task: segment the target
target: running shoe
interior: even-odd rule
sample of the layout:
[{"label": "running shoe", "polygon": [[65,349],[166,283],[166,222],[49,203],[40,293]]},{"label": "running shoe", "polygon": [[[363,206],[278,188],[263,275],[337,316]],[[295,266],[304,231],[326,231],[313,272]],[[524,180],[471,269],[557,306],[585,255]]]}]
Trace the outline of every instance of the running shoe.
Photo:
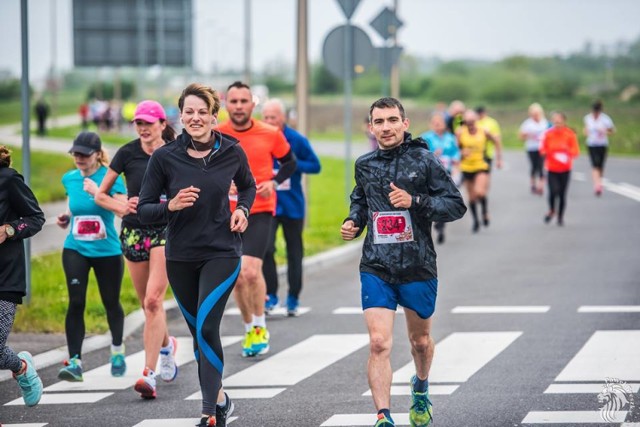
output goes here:
[{"label": "running shoe", "polygon": [[487,227],[490,225],[490,220],[488,216],[484,216],[483,219],[483,224],[486,228]]},{"label": "running shoe", "polygon": [[216,427],[226,427],[227,423],[227,418],[233,413],[234,409],[234,405],[229,397],[225,391],[224,394],[226,399],[226,403],[224,407],[216,405]]},{"label": "running shoe", "polygon": [[79,382],[83,381],[83,372],[80,360],[77,355],[68,360],[64,361],[64,367],[59,371],[58,376],[59,379],[69,381]]},{"label": "running shoe", "polygon": [[279,303],[279,299],[278,299],[277,295],[269,294],[266,296],[268,297],[265,303],[265,312],[266,314],[270,314],[274,311],[273,310],[277,308]]},{"label": "running shoe", "polygon": [[289,295],[287,298],[287,315],[290,317],[297,317],[299,314],[299,301],[296,297]]},{"label": "running shoe", "polygon": [[374,427],[395,427],[394,421],[389,418],[387,418],[384,414],[380,413],[381,414],[377,414],[377,421]]},{"label": "running shoe", "polygon": [[242,357],[252,357],[256,355],[254,351],[253,350],[253,343],[255,335],[255,329],[253,328],[248,332],[246,332],[245,337],[242,344]]},{"label": "running shoe", "polygon": [[270,335],[267,329],[263,327],[255,326],[253,328],[254,332],[252,344],[251,348],[254,355],[262,355],[268,353],[269,349],[269,343]]},{"label": "running shoe", "polygon": [[140,394],[141,398],[146,399],[155,399],[157,395],[156,394],[156,383],[155,374],[149,367],[145,367],[142,377],[138,379],[134,386],[134,390]]},{"label": "running shoe", "polygon": [[22,351],[16,355],[25,363],[26,367],[23,373],[18,375],[14,374],[13,376],[17,381],[20,387],[24,402],[26,406],[31,407],[37,405],[41,398],[43,391],[43,384],[39,376],[36,371],[32,356],[28,351]]},{"label": "running shoe", "polygon": [[544,219],[544,223],[547,224],[551,221],[554,215],[554,213],[555,212],[551,211],[545,215]]},{"label": "running shoe", "polygon": [[126,365],[125,356],[124,352],[112,352],[110,357],[111,367],[111,375],[115,377],[121,377],[125,375],[126,371]]},{"label": "running shoe", "polygon": [[203,416],[200,421],[201,422],[195,426],[197,427],[215,427],[217,426],[216,421],[216,416]]},{"label": "running shoe", "polygon": [[164,382],[171,382],[176,378],[178,371],[178,367],[175,360],[175,356],[177,349],[178,344],[177,339],[173,336],[169,336],[169,345],[165,348],[160,349],[160,376]]},{"label": "running shoe", "polygon": [[473,225],[472,230],[473,233],[477,233],[479,231],[480,227],[480,223],[478,221],[474,221]]},{"label": "running shoe", "polygon": [[411,378],[410,384],[412,404],[409,413],[409,419],[411,427],[426,427],[432,422],[432,404],[429,399],[428,389],[423,394],[414,390],[414,381],[417,381],[415,376]]}]

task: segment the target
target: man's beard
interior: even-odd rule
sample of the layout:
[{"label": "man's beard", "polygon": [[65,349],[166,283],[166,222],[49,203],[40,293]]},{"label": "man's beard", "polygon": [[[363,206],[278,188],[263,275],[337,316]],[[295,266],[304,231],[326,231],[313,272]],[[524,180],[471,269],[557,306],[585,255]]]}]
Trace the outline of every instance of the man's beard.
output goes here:
[{"label": "man's beard", "polygon": [[239,120],[235,118],[236,117],[232,115],[231,117],[230,115],[230,121],[231,119],[232,123],[239,127],[242,127],[246,125],[250,120],[250,116],[244,116],[243,119]]}]

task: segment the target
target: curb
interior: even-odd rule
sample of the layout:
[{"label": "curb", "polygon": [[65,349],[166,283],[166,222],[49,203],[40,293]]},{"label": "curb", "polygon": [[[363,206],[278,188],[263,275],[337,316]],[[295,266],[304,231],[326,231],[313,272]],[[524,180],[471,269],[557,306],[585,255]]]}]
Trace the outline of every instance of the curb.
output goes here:
[{"label": "curb", "polygon": [[[356,253],[361,250],[363,240],[361,240],[343,245],[312,256],[308,257],[303,260],[303,267],[306,272],[313,272],[318,271],[332,264]],[[68,351],[66,345],[33,356],[34,363],[37,369],[43,369],[61,363],[68,358]],[[144,322],[144,315],[142,309],[138,309],[125,317],[123,336],[123,340],[133,334]],[[108,347],[111,343],[111,335],[109,331],[107,333],[90,337],[83,342],[83,353],[87,353]],[[166,311],[175,309],[179,306],[174,299],[164,301],[163,305]],[[13,378],[10,370],[0,371],[0,382]],[[286,264],[278,267],[278,275],[285,277],[287,270]]]}]

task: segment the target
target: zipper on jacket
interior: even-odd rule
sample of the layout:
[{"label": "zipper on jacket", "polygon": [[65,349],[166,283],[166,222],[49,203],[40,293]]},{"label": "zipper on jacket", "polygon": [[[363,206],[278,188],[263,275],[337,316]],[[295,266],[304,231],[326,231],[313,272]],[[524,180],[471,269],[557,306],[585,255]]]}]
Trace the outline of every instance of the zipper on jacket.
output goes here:
[{"label": "zipper on jacket", "polygon": [[[397,181],[399,162],[400,156],[403,154],[398,149],[398,154],[395,160],[394,183],[397,187],[398,182]],[[401,243],[400,246],[401,251],[400,252],[400,263],[401,269],[404,265],[404,244]],[[398,147],[399,149],[402,147]]]}]

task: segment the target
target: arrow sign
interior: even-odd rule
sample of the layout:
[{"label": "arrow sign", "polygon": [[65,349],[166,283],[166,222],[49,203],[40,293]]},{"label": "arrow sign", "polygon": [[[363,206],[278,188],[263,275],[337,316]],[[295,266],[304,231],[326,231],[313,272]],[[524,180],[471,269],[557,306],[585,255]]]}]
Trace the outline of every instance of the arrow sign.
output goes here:
[{"label": "arrow sign", "polygon": [[360,0],[338,0],[338,2],[343,11],[344,15],[346,16],[347,20],[350,20],[357,7],[360,2]]},{"label": "arrow sign", "polygon": [[387,7],[382,10],[379,15],[370,22],[370,24],[378,33],[384,40],[386,40],[393,36],[397,31],[403,24],[399,19],[393,10]]}]

